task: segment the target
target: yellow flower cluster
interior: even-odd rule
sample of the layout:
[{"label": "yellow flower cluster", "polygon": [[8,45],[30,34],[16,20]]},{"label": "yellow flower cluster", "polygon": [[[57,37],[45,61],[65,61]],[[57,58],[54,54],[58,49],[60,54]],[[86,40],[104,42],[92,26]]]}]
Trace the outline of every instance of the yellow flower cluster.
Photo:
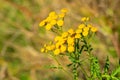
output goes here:
[{"label": "yellow flower cluster", "polygon": [[40,28],[41,27],[45,26],[46,30],[51,30],[53,26],[54,27],[62,27],[64,23],[64,21],[63,21],[65,16],[68,11],[68,10],[64,8],[65,9],[61,9],[61,12],[58,14],[55,12],[54,11],[49,13],[49,16],[44,20],[39,23]]},{"label": "yellow flower cluster", "polygon": [[78,39],[83,39],[81,38],[86,37],[90,34],[92,34],[96,32],[97,30],[97,28],[92,26],[91,24],[85,25],[87,24],[80,24],[76,30],[70,29],[68,31],[64,32],[59,36],[56,36],[54,40],[54,44],[51,44],[47,46],[43,46],[45,47],[41,49],[42,52],[53,51],[54,54],[57,55],[61,53],[66,53],[64,52],[73,53],[75,50],[75,43],[76,45],[75,40]]}]

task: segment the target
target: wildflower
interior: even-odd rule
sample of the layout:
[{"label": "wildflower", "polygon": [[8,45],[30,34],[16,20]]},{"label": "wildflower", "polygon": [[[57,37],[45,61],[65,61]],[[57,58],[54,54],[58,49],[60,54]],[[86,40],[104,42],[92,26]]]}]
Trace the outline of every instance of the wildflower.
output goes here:
[{"label": "wildflower", "polygon": [[80,20],[82,21],[85,22],[83,21],[88,21],[89,19],[89,17],[84,17]]},{"label": "wildflower", "polygon": [[81,33],[82,31],[82,29],[78,29],[77,28],[76,33]]},{"label": "wildflower", "polygon": [[51,50],[51,47],[50,46],[46,46],[47,51],[48,50]]},{"label": "wildflower", "polygon": [[97,30],[97,28],[96,27],[92,27],[91,30],[92,32],[96,32]]},{"label": "wildflower", "polygon": [[56,24],[56,20],[51,20],[50,23],[51,25],[55,25]]},{"label": "wildflower", "polygon": [[54,52],[55,55],[59,55],[60,53],[60,49],[55,49]]},{"label": "wildflower", "polygon": [[70,37],[68,37],[67,42],[69,44],[73,44],[74,42],[74,38]]},{"label": "wildflower", "polygon": [[51,46],[51,50],[55,49],[55,45],[51,45],[50,48]]},{"label": "wildflower", "polygon": [[46,50],[43,48],[42,47],[40,51],[43,52]]},{"label": "wildflower", "polygon": [[57,14],[56,13],[56,12],[53,11],[49,13],[49,16],[52,17]]},{"label": "wildflower", "polygon": [[58,26],[63,26],[64,23],[63,20],[58,20],[57,23]]},{"label": "wildflower", "polygon": [[73,52],[74,50],[74,46],[68,46],[68,52]]},{"label": "wildflower", "polygon": [[44,27],[46,27],[46,30],[50,30],[52,27],[52,25],[50,24],[48,24]]},{"label": "wildflower", "polygon": [[63,32],[62,35],[63,39],[64,38],[68,36],[68,32]]},{"label": "wildflower", "polygon": [[66,46],[65,45],[61,45],[60,50],[62,53],[66,51]]},{"label": "wildflower", "polygon": [[65,8],[64,8],[60,10],[62,11],[61,12],[65,13],[69,11]]},{"label": "wildflower", "polygon": [[41,27],[45,25],[45,21],[43,20],[44,21],[40,22],[39,26]]},{"label": "wildflower", "polygon": [[56,43],[58,41],[62,38],[60,36],[56,36],[54,40],[55,40]]},{"label": "wildflower", "polygon": [[58,42],[55,44],[56,48],[59,48],[60,47],[60,43]]},{"label": "wildflower", "polygon": [[68,32],[69,33],[72,35],[74,34],[74,30],[73,29],[69,29]]},{"label": "wildflower", "polygon": [[75,37],[76,38],[81,38],[81,35],[80,34],[76,34]]},{"label": "wildflower", "polygon": [[88,35],[88,31],[86,31],[82,32],[83,37],[84,36],[87,36]]},{"label": "wildflower", "polygon": [[86,26],[90,28],[93,26],[89,24]]},{"label": "wildflower", "polygon": [[59,18],[64,18],[65,14],[66,13],[60,13],[59,16]]},{"label": "wildflower", "polygon": [[85,31],[89,31],[89,27],[84,27],[83,30]]},{"label": "wildflower", "polygon": [[80,29],[84,28],[85,26],[85,24],[81,24],[77,27]]}]

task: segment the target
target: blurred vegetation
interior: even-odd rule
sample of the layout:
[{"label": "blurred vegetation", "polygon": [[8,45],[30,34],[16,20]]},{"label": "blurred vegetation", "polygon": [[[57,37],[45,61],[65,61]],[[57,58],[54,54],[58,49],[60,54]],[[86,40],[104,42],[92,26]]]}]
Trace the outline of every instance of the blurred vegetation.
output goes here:
[{"label": "blurred vegetation", "polygon": [[[120,11],[119,9],[120,5],[120,0],[67,0],[61,0],[63,1],[57,0],[0,0],[0,80],[69,80],[67,79],[72,80],[70,76],[66,73],[60,70],[49,69],[45,67],[45,65],[56,64],[55,62],[49,55],[40,53],[39,49],[40,49],[42,45],[46,42],[48,42],[53,39],[54,36],[55,35],[49,32],[49,36],[44,30],[39,28],[38,26],[39,22],[45,18],[51,10],[52,11],[58,11],[62,8],[68,8],[69,12],[66,18],[65,19],[66,23],[65,24],[65,29],[67,29],[71,27],[75,28],[79,23],[82,16],[87,16],[91,18],[91,22],[96,26],[98,27],[99,31],[96,37],[93,41],[93,45],[92,45],[95,49],[93,53],[99,58],[101,66],[103,64],[107,55],[110,57],[111,69],[110,71],[118,66],[117,64],[120,57],[120,22],[119,24],[120,18]],[[64,66],[66,66],[65,64],[69,62],[66,58],[59,58]],[[45,36],[42,35],[45,34]]]}]

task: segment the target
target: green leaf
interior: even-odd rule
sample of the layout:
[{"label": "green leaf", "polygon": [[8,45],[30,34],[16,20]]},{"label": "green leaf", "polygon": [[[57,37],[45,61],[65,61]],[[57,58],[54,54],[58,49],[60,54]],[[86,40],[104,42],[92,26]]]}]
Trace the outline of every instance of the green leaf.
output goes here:
[{"label": "green leaf", "polygon": [[110,62],[109,61],[109,57],[107,56],[106,62],[104,68],[104,74],[107,74],[109,69]]}]

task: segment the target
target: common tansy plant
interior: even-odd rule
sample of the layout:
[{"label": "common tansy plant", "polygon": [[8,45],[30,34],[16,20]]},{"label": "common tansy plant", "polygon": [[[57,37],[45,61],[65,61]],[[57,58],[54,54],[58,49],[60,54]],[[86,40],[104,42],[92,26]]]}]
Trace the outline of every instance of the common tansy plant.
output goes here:
[{"label": "common tansy plant", "polygon": [[[39,23],[39,26],[46,29],[47,31],[51,31],[57,34],[53,41],[52,41],[48,44],[43,44],[45,45],[41,48],[41,52],[44,53],[49,53],[53,56],[60,56],[58,55],[68,56],[68,57],[71,62],[72,63],[68,64],[69,65],[67,66],[72,68],[73,78],[75,80],[79,80],[79,75],[78,68],[81,68],[81,70],[85,77],[84,77],[85,79],[83,80],[102,80],[103,78],[109,80],[115,78],[113,75],[113,77],[109,77],[112,75],[109,75],[108,71],[109,67],[109,60],[107,57],[106,62],[104,69],[104,70],[103,74],[100,70],[100,67],[98,61],[98,60],[91,52],[93,49],[91,45],[91,40],[94,36],[97,31],[98,31],[97,27],[96,27],[89,22],[89,17],[85,17],[81,18],[81,21],[79,25],[74,29],[71,28],[66,31],[63,30],[64,26],[64,19],[68,11],[65,7],[64,9],[61,9],[60,13],[56,13],[55,11],[50,12],[47,18],[44,19],[44,20]],[[85,71],[82,65],[82,64],[84,61],[82,62],[80,57],[82,53],[87,53],[88,57],[88,61],[90,62],[89,66],[90,72],[89,74]],[[61,66],[60,63],[59,65]]]}]

